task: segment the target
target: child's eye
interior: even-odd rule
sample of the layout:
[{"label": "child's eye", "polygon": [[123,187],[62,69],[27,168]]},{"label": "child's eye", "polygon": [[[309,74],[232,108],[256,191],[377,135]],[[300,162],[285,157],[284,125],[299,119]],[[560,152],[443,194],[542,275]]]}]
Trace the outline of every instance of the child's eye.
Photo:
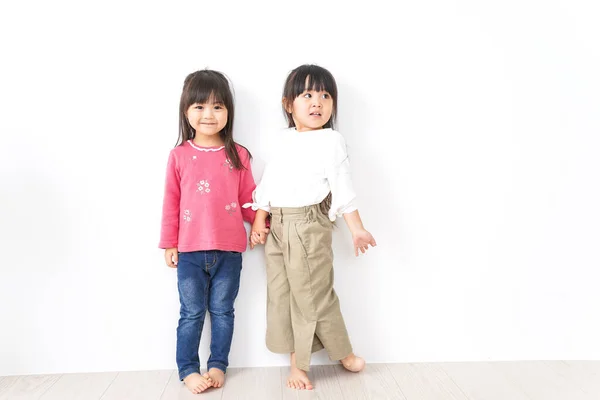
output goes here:
[{"label": "child's eye", "polygon": [[322,96],[323,99],[327,99],[331,97],[330,96],[328,93],[324,93]]},{"label": "child's eye", "polygon": [[309,93],[306,93],[302,96],[306,98],[310,98],[313,96]]},{"label": "child's eye", "polygon": [[224,107],[221,105],[215,105],[214,109],[215,108],[217,110],[221,110],[225,108],[226,107]]},{"label": "child's eye", "polygon": [[201,105],[197,105],[193,108],[200,110],[202,110],[204,107]]}]

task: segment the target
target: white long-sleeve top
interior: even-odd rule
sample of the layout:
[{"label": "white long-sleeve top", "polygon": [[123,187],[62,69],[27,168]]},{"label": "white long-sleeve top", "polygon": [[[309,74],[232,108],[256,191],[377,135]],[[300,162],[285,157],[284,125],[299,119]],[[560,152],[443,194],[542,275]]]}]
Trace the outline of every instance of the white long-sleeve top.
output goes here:
[{"label": "white long-sleeve top", "polygon": [[271,207],[301,207],[320,203],[331,191],[332,195],[332,205],[328,216],[332,222],[339,216],[356,210],[355,199],[345,141],[340,133],[331,129],[299,132],[294,128],[289,128],[274,136],[267,145],[266,164],[263,176],[253,195],[253,203],[244,205],[269,212]]}]

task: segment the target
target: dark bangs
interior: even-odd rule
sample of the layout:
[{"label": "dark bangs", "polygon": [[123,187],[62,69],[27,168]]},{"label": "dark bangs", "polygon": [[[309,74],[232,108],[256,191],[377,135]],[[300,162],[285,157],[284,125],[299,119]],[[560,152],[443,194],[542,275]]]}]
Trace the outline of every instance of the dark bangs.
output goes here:
[{"label": "dark bangs", "polygon": [[286,104],[293,104],[295,98],[302,94],[305,90],[326,91],[331,95],[333,102],[333,108],[331,118],[323,128],[334,128],[335,121],[337,113],[337,87],[336,82],[332,74],[326,69],[316,65],[311,65],[307,64],[299,67],[290,72],[284,86],[283,97],[285,101],[283,105],[283,110],[288,122],[288,127],[295,127],[291,114],[286,111]]},{"label": "dark bangs", "polygon": [[203,70],[189,75],[184,83],[183,95],[181,99],[181,108],[185,113],[189,107],[196,103],[212,103],[223,104],[229,110],[233,110],[233,99],[230,95],[230,89],[227,80],[220,74],[215,71]]}]

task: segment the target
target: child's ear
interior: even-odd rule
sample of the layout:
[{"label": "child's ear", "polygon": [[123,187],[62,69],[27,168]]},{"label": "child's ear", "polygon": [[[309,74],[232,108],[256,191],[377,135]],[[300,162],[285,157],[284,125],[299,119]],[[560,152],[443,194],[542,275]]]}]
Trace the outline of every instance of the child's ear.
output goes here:
[{"label": "child's ear", "polygon": [[284,99],[283,97],[282,102],[283,106],[287,113],[292,113],[292,106],[285,97]]}]

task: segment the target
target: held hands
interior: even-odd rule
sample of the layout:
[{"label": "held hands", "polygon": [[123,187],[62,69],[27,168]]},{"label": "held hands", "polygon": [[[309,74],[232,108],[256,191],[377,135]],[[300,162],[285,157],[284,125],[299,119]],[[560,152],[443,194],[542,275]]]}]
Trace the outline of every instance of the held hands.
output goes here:
[{"label": "held hands", "polygon": [[265,244],[266,240],[267,237],[270,231],[267,227],[261,228],[255,228],[253,225],[249,238],[249,242],[251,249],[254,249],[254,245],[255,246],[259,244]]},{"label": "held hands", "polygon": [[352,231],[352,236],[355,253],[355,257],[359,255],[359,250],[364,254],[368,249],[369,245],[373,247],[377,245],[375,240],[371,234],[367,230],[363,229],[359,229],[353,232]]},{"label": "held hands", "polygon": [[177,268],[178,260],[178,249],[176,248],[167,248],[169,249],[165,249],[165,254],[164,254],[166,265],[172,268]]},{"label": "held hands", "polygon": [[253,223],[249,237],[249,243],[252,250],[255,246],[259,244],[266,244],[266,239],[270,231],[267,227],[267,220],[269,217],[269,213],[261,209],[258,209]]}]

